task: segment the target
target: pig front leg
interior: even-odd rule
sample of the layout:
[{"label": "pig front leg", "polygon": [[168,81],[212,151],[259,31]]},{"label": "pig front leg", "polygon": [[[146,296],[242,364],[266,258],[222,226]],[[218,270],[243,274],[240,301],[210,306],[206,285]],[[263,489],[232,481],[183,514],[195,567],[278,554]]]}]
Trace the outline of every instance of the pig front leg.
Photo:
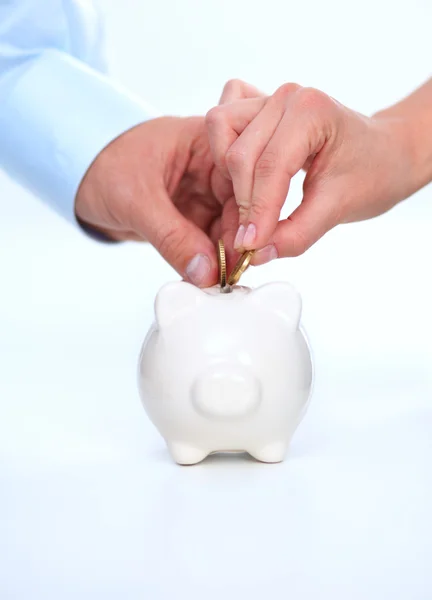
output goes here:
[{"label": "pig front leg", "polygon": [[175,462],[181,465],[191,465],[196,464],[200,462],[205,459],[209,452],[200,448],[181,442],[172,442],[168,444],[168,448],[170,453],[172,457]]},{"label": "pig front leg", "polygon": [[253,448],[248,449],[248,453],[257,460],[261,462],[268,463],[278,463],[283,461],[286,455],[288,447],[288,442],[283,442],[278,441],[276,442],[272,442],[265,445],[257,446]]}]

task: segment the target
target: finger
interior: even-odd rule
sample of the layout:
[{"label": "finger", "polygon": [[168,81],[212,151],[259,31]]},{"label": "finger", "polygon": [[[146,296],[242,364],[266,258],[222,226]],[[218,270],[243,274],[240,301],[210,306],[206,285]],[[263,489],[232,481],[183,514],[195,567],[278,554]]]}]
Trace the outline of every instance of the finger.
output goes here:
[{"label": "finger", "polygon": [[90,237],[107,241],[111,240],[116,242],[125,241],[129,241],[146,242],[147,240],[142,236],[133,231],[120,227],[113,227],[107,228],[92,224],[90,225],[84,222],[80,219],[77,220],[83,230],[89,233]]},{"label": "finger", "polygon": [[183,216],[172,203],[165,190],[152,193],[152,197],[156,199],[153,203],[147,203],[145,215],[143,210],[135,210],[134,217],[134,225],[137,233],[144,236],[182,277],[188,281],[200,287],[207,287],[215,284],[218,276],[218,265],[214,246],[209,237],[198,227]]},{"label": "finger", "polygon": [[317,101],[312,93],[304,87],[288,97],[284,114],[276,130],[255,164],[250,209],[246,218],[248,227],[243,242],[245,249],[261,248],[265,246],[276,229],[289,188],[291,178],[302,168],[310,155],[317,155],[325,145],[331,128],[331,113],[333,105],[322,99],[320,94]]},{"label": "finger", "polygon": [[213,243],[215,247],[217,246],[218,242],[218,240],[222,239],[221,215],[215,217],[212,222],[209,228],[209,236]]},{"label": "finger", "polygon": [[278,223],[274,234],[269,244],[262,250],[257,252],[253,258],[252,264],[262,264],[276,258],[299,256],[307,250],[327,232],[340,223],[341,217],[342,197],[339,190],[326,187],[306,189],[303,201],[299,207],[293,212],[289,218]]},{"label": "finger", "polygon": [[226,154],[229,149],[248,125],[255,118],[265,105],[266,98],[254,98],[252,99],[240,100],[227,105],[214,107],[206,114],[206,123],[213,159],[217,167],[226,178],[232,180],[226,162]]},{"label": "finger", "polygon": [[108,233],[109,237],[116,241],[129,241],[146,242],[147,240],[142,236],[133,231],[124,231],[110,230]]},{"label": "finger", "polygon": [[230,274],[240,254],[234,249],[234,239],[238,224],[238,208],[236,204],[234,196],[232,196],[224,205],[222,215],[215,218],[211,226],[209,235],[215,247],[221,238],[224,242],[226,260],[227,274]]},{"label": "finger", "polygon": [[220,105],[232,102],[236,100],[260,97],[264,96],[264,94],[254,86],[243,81],[238,79],[232,79],[227,82],[224,87],[219,103]]},{"label": "finger", "polygon": [[[233,184],[234,191],[239,210],[240,225],[244,227],[248,224],[248,216],[251,205],[255,165],[277,128],[284,114],[288,95],[295,93],[300,86],[293,84],[287,84],[278,90],[273,96],[268,99],[262,109],[228,150],[225,157],[226,162]],[[242,249],[242,227],[240,227],[239,236],[236,240],[236,246]],[[248,240],[250,248],[253,240]]]},{"label": "finger", "polygon": [[225,245],[227,264],[227,272],[230,273],[234,267],[239,257],[239,252],[234,247],[235,238],[238,227],[239,217],[238,208],[234,195],[224,204],[221,221],[221,235]]},{"label": "finger", "polygon": [[222,173],[220,169],[215,166],[212,170],[210,177],[210,187],[214,196],[221,206],[223,206],[227,200],[233,196],[233,189],[231,180],[226,178]]},{"label": "finger", "polygon": [[[176,205],[177,210],[190,222],[197,226],[201,230],[207,234],[215,217],[216,212],[215,207],[211,205],[207,198],[198,197],[194,200],[192,200],[182,205]],[[217,208],[221,211],[221,207]]]},{"label": "finger", "polygon": [[227,273],[230,274],[240,254],[234,249],[234,240],[237,228],[238,228],[238,208],[236,204],[234,196],[232,196],[224,205],[222,215],[218,217],[214,220],[210,229],[210,237],[216,247],[219,239],[223,239],[224,243],[227,266]]}]

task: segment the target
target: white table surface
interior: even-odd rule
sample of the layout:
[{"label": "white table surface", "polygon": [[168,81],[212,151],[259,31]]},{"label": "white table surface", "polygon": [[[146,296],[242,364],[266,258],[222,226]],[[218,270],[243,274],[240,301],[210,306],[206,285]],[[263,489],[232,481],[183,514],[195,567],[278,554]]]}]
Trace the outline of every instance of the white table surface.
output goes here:
[{"label": "white table surface", "polygon": [[212,457],[196,467],[179,467],[171,462],[160,436],[147,419],[137,396],[135,374],[138,351],[152,319],[152,302],[159,287],[174,275],[150,247],[131,244],[109,247],[86,240],[9,183],[2,182],[3,189],[18,201],[23,210],[5,216],[0,226],[0,596],[2,600],[187,599],[236,599],[429,600],[432,594],[432,428],[430,259],[432,255],[430,190],[383,218],[369,223],[338,228],[302,257],[247,272],[244,283],[252,285],[283,278],[293,281],[304,297],[304,321],[314,350],[317,380],[312,405],[293,441],[289,458],[281,465],[262,465],[244,456]]}]

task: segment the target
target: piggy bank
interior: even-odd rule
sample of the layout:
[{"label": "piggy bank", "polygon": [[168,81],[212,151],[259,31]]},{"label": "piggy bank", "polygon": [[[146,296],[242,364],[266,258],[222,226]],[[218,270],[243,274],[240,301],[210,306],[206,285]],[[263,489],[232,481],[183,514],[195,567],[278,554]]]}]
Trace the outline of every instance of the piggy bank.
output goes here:
[{"label": "piggy bank", "polygon": [[155,321],[144,342],[140,355],[138,373],[140,396],[149,417],[165,440],[172,458],[179,464],[192,464],[200,462],[210,453],[239,451],[248,453],[260,461],[268,463],[280,462],[284,459],[292,436],[308,405],[312,381],[312,362],[307,340],[300,327],[301,297],[289,283],[270,283],[255,289],[237,286],[229,293],[221,293],[219,286],[202,290],[184,281],[165,285],[158,294],[155,303]]}]

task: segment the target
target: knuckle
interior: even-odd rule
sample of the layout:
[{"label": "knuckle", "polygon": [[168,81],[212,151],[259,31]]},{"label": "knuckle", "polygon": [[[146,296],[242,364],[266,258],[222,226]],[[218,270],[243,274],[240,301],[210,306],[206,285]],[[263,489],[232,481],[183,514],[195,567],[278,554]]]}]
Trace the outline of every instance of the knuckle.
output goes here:
[{"label": "knuckle", "polygon": [[255,220],[258,220],[264,215],[268,212],[268,200],[261,196],[253,195],[251,201],[251,209],[253,212]]},{"label": "knuckle", "polygon": [[226,163],[230,173],[236,173],[240,171],[244,168],[246,161],[246,152],[231,148],[227,152],[225,158]]},{"label": "knuckle", "polygon": [[184,232],[183,234],[179,223],[176,219],[167,221],[157,229],[155,240],[155,246],[162,256],[176,256],[178,257],[181,251],[185,246],[186,236]]},{"label": "knuckle", "polygon": [[285,83],[278,88],[275,93],[274,96],[281,99],[281,100],[285,100],[287,97],[301,89],[301,86],[295,83]]},{"label": "knuckle", "polygon": [[270,177],[274,175],[277,169],[278,163],[278,157],[276,153],[272,151],[264,151],[258,160],[255,167],[255,177],[258,179],[264,179]]},{"label": "knuckle", "polygon": [[309,110],[320,111],[327,110],[331,102],[330,98],[323,92],[314,88],[309,87],[298,90],[297,95],[297,100],[300,106],[305,109]]},{"label": "knuckle", "polygon": [[206,115],[205,120],[207,126],[212,127],[219,126],[225,119],[225,111],[223,106],[216,106],[209,110]]},{"label": "knuckle", "polygon": [[244,85],[244,83],[242,80],[235,78],[228,80],[224,86],[223,91],[224,93],[240,91]]},{"label": "knuckle", "polygon": [[250,205],[244,202],[237,202],[238,210],[238,212],[240,220],[248,218]]}]

